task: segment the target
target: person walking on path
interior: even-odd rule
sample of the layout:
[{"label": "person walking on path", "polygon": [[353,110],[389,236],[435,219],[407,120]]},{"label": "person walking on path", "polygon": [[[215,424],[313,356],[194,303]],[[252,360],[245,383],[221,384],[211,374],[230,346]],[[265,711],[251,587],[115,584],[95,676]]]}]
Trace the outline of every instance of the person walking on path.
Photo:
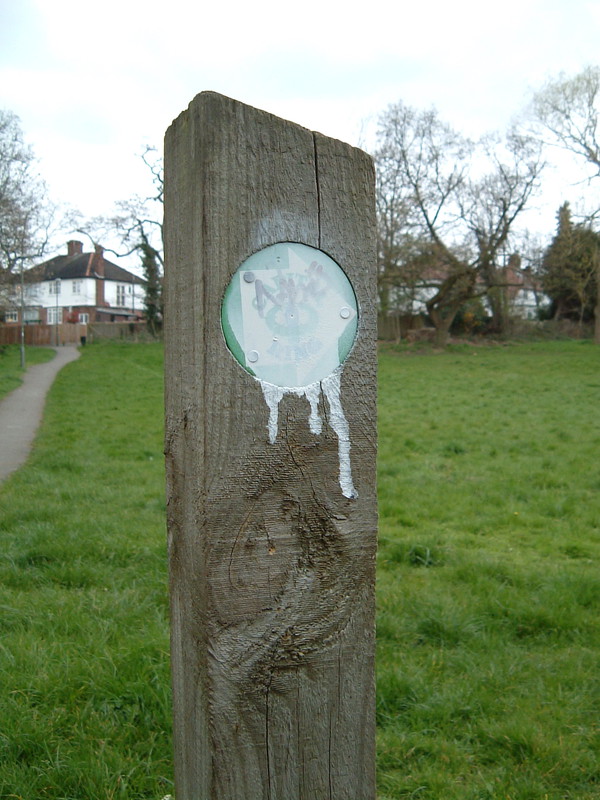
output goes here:
[{"label": "person walking on path", "polygon": [[25,373],[22,385],[17,388],[0,401],[0,483],[23,464],[28,456],[38,427],[41,421],[46,395],[57,374],[64,365],[78,358],[80,353],[76,347],[67,345],[56,349],[56,356],[47,362],[29,367]]}]

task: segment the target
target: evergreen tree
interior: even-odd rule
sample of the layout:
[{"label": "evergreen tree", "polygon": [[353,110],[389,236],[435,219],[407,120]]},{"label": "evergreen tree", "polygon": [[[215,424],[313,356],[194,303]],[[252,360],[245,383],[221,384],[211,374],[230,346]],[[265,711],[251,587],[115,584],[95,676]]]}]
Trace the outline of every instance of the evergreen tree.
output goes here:
[{"label": "evergreen tree", "polygon": [[600,261],[600,235],[585,224],[574,224],[569,204],[565,203],[559,210],[558,216],[557,232],[545,253],[542,263],[542,280],[544,290],[552,300],[554,319],[571,319],[578,322],[581,329],[584,322],[593,320],[597,295],[597,280]]},{"label": "evergreen tree", "polygon": [[139,248],[145,281],[145,298],[144,305],[147,324],[152,334],[156,336],[162,325],[163,314],[162,299],[162,285],[159,261],[159,255],[154,247],[149,242],[144,235]]}]

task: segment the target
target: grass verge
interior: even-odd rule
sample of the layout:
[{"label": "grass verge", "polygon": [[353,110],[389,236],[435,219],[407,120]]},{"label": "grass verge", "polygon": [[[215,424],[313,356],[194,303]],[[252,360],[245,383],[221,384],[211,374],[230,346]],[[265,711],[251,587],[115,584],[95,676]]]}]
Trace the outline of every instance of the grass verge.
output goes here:
[{"label": "grass verge", "polygon": [[458,347],[444,354],[416,356],[404,348],[386,348],[380,359],[380,544],[378,574],[378,657],[379,789],[381,798],[417,798],[432,800],[560,800],[589,800],[600,796],[600,626],[600,514],[598,456],[600,443],[598,349],[588,343],[550,343],[489,348]]},{"label": "grass verge", "polygon": [[[383,347],[380,360],[380,546],[378,570],[378,782],[380,799],[413,798],[432,800],[587,800],[600,796],[600,626],[600,501],[598,391],[598,348],[586,343],[547,343],[500,347],[456,347],[443,354],[420,354],[401,347]],[[0,798],[29,800],[158,800],[172,791],[162,444],[162,351],[159,345],[106,344],[85,348],[82,358],[62,369],[51,391],[44,421],[29,463],[0,487]]]},{"label": "grass verge", "polygon": [[29,463],[0,488],[0,606],[0,666],[3,688],[0,698],[0,798],[80,800],[162,798],[172,787],[171,763],[162,438],[162,349],[157,345],[86,347],[81,359],[61,370],[49,395],[44,421]]}]

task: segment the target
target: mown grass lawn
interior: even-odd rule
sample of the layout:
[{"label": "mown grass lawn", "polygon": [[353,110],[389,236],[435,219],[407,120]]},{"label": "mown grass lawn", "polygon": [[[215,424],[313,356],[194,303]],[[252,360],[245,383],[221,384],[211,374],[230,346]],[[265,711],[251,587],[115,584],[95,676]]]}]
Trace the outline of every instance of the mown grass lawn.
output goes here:
[{"label": "mown grass lawn", "polygon": [[168,659],[167,605],[162,438],[162,348],[158,345],[86,347],[81,359],[61,370],[49,395],[44,422],[29,463],[0,488],[0,682],[0,798],[80,800],[161,798],[172,789]]},{"label": "mown grass lawn", "polygon": [[378,657],[379,789],[381,798],[537,800],[600,798],[600,432],[600,351],[589,343],[554,343],[486,348],[460,347],[442,355],[413,356],[399,348],[386,348],[380,359],[380,543],[378,577]]},{"label": "mown grass lawn", "polygon": [[[600,460],[600,350],[589,343],[548,343],[499,347],[458,346],[441,355],[383,346],[380,359],[380,546],[378,572],[378,780],[380,800],[415,798],[431,800],[589,800],[600,797]],[[64,367],[51,391],[44,423],[29,463],[0,488],[0,798],[71,800],[158,800],[172,791],[162,436],[162,350],[159,344],[86,346],[81,359]]]}]

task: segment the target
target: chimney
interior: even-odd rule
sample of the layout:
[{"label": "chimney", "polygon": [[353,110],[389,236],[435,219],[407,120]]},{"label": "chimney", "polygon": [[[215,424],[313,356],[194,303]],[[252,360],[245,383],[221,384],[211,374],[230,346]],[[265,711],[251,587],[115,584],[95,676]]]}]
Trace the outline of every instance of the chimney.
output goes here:
[{"label": "chimney", "polygon": [[92,270],[96,275],[97,277],[104,278],[105,276],[105,268],[103,255],[104,249],[99,245],[95,245],[95,251],[92,257]]},{"label": "chimney", "polygon": [[75,240],[71,240],[67,242],[68,252],[68,256],[70,256],[82,254],[83,250],[83,245],[81,241]]},{"label": "chimney", "polygon": [[95,282],[96,288],[96,307],[100,308],[108,305],[105,300],[105,289],[104,285],[105,271],[103,252],[103,248],[97,244],[95,247],[95,251],[90,258],[92,275],[96,278]]}]

